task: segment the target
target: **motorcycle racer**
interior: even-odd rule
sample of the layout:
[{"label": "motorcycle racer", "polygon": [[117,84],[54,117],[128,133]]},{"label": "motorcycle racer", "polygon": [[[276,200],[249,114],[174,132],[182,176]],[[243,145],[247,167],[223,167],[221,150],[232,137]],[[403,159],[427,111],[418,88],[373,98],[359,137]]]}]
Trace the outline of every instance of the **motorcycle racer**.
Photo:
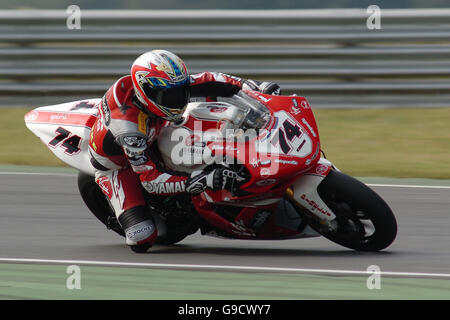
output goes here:
[{"label": "motorcycle racer", "polygon": [[91,131],[89,149],[92,164],[96,170],[95,180],[107,197],[120,225],[125,232],[127,244],[136,252],[146,252],[156,240],[158,234],[156,226],[146,204],[141,189],[142,185],[150,194],[167,195],[186,192],[196,195],[208,188],[215,190],[227,188],[235,180],[242,179],[237,174],[225,167],[203,172],[195,172],[190,175],[166,168],[158,153],[155,142],[162,128],[171,122],[180,121],[190,97],[206,97],[231,96],[243,88],[270,94],[279,94],[280,88],[276,83],[247,80],[217,72],[206,72],[190,75],[184,62],[177,55],[165,50],[153,50],[142,55],[136,59],[131,68],[131,74],[120,78],[108,89],[99,105],[99,116]]}]

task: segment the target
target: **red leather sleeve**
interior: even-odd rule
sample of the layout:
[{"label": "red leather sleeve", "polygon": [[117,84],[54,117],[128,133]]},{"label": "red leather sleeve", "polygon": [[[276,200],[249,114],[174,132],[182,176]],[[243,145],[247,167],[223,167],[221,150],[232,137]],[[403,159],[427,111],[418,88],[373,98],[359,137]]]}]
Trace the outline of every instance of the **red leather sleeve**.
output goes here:
[{"label": "red leather sleeve", "polygon": [[132,165],[133,170],[137,173],[143,186],[149,193],[157,195],[170,195],[185,192],[185,183],[188,178],[188,175],[181,172],[176,172],[163,167],[160,162],[155,157],[151,155],[152,148],[148,148],[145,153],[145,163],[138,165]]}]

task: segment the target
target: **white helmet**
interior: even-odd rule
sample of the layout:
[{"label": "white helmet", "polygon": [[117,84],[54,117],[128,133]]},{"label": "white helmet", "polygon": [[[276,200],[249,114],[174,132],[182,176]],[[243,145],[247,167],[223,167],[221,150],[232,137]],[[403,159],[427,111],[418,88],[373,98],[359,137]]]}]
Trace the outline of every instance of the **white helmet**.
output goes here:
[{"label": "white helmet", "polygon": [[172,121],[177,120],[181,117],[190,98],[189,85],[189,74],[185,64],[177,55],[165,50],[153,50],[139,56],[132,65],[131,72],[135,93],[140,102],[152,113],[156,115]]}]

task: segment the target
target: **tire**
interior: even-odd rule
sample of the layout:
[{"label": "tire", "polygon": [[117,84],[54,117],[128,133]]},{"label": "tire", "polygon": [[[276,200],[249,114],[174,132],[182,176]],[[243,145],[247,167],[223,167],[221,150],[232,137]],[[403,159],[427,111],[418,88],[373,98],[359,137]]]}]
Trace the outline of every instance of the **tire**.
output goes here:
[{"label": "tire", "polygon": [[78,186],[80,194],[83,200],[86,205],[90,210],[107,228],[112,230],[121,236],[125,237],[125,233],[118,223],[114,214],[105,196],[95,181],[94,177],[81,172],[78,175]]},{"label": "tire", "polygon": [[185,233],[180,233],[168,232],[165,236],[161,237],[157,237],[159,238],[156,240],[156,244],[165,245],[173,245],[181,241],[186,238],[189,234]]},{"label": "tire", "polygon": [[360,251],[378,251],[387,248],[395,240],[397,232],[397,222],[391,210],[384,200],[368,186],[352,177],[340,172],[332,170],[329,174],[321,183],[318,188],[318,192],[321,198],[334,213],[336,217],[337,224],[331,229],[325,229],[316,221],[308,221],[311,227],[328,239],[345,247]]},{"label": "tire", "polygon": [[159,236],[156,242],[157,244],[166,245],[173,245],[181,241],[198,230],[198,226],[196,222],[192,220],[188,214],[184,213],[177,213],[175,214],[173,213],[167,216],[165,222],[167,229],[166,234],[162,236]]}]

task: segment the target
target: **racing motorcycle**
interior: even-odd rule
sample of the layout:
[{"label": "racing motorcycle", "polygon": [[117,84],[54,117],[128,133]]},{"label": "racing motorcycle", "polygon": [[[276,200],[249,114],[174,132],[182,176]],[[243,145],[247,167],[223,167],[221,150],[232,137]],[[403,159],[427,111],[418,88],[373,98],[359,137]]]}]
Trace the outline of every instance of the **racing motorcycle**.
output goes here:
[{"label": "racing motorcycle", "polygon": [[[317,237],[322,236],[344,247],[364,251],[378,251],[387,247],[394,241],[397,231],[397,223],[392,211],[383,199],[365,184],[342,172],[326,159],[321,149],[318,128],[311,108],[306,98],[297,95],[285,96],[267,95],[254,91],[241,91],[232,97],[206,101],[189,102],[182,121],[165,126],[155,143],[162,159],[168,168],[189,173],[221,166],[232,168],[242,178],[224,190],[207,190],[197,195],[179,194],[172,196],[157,195],[182,186],[163,182],[146,186],[150,193],[143,188],[135,192],[143,192],[158,229],[157,244],[173,245],[199,230],[204,235],[216,236],[231,239],[266,239],[275,240]],[[26,125],[58,158],[79,171],[78,184],[80,195],[89,209],[108,228],[124,237],[124,232],[120,226],[102,190],[105,186],[95,184],[94,169],[90,162],[88,148],[91,129],[98,116],[98,98],[55,105],[36,108],[25,115]]]}]

